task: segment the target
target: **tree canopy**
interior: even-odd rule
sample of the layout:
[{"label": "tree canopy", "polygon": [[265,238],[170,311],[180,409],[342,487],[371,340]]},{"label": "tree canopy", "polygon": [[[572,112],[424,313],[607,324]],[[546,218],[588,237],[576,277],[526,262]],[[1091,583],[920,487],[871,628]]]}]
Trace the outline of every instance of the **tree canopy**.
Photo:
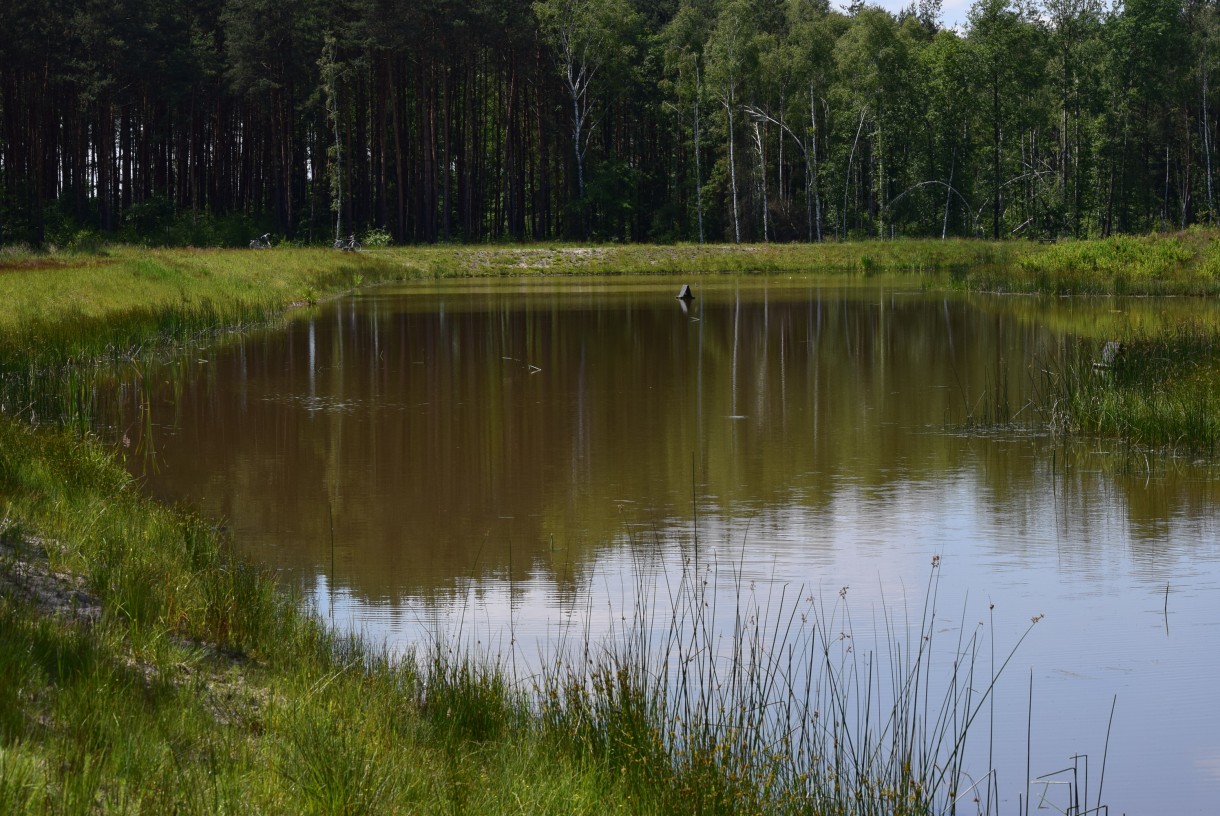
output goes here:
[{"label": "tree canopy", "polygon": [[263,230],[306,243],[379,228],[400,242],[579,239],[752,241],[905,236],[1056,237],[1179,228],[1216,221],[1214,177],[1220,26],[1215,0],[1129,0],[1114,7],[1088,0],[977,0],[962,31],[941,27],[939,0],[920,0],[898,15],[860,1],[839,12],[820,0],[272,0],[7,0],[0,10],[0,243],[65,244],[93,234],[154,243],[242,243]]}]

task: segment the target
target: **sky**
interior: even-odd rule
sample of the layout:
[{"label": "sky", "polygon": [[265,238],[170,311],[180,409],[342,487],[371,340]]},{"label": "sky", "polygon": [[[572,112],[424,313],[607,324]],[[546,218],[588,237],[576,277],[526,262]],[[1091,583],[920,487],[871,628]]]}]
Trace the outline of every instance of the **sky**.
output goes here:
[{"label": "sky", "polygon": [[[945,0],[942,4],[942,25],[949,27],[960,27],[964,29],[968,16],[969,9],[974,4],[969,0]],[[885,0],[885,5],[895,11],[900,10],[904,5],[894,0]]]},{"label": "sky", "polygon": [[[947,28],[955,28],[964,33],[968,21],[969,11],[976,0],[942,0],[941,25]],[[896,14],[910,7],[912,0],[866,0],[871,5],[876,5]],[[845,11],[849,4],[848,0],[838,0],[838,8]],[[1113,0],[1103,0],[1101,7],[1105,10],[1112,8]],[[836,0],[832,0],[833,7]]]},{"label": "sky", "polygon": [[[968,18],[969,10],[975,0],[943,0],[941,22],[943,26],[953,28],[964,28]],[[870,0],[870,5],[874,4],[896,14],[910,7],[910,0]],[[840,8],[844,9],[848,6],[848,2],[841,2]]]}]

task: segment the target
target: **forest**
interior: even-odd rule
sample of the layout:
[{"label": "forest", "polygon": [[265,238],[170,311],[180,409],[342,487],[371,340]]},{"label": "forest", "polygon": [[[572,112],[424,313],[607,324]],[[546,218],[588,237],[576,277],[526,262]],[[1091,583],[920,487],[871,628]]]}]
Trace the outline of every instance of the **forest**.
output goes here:
[{"label": "forest", "polygon": [[1131,0],[1111,6],[1097,0],[977,0],[961,28],[943,26],[939,0],[919,0],[899,15],[860,2],[841,9],[816,0],[4,0],[0,13],[0,244],[71,247],[107,239],[149,244],[242,245],[260,231],[301,245],[372,233],[399,243],[519,241],[752,242],[911,237],[1058,238],[1179,229],[1216,220],[1214,169],[1220,12],[1215,0]]}]

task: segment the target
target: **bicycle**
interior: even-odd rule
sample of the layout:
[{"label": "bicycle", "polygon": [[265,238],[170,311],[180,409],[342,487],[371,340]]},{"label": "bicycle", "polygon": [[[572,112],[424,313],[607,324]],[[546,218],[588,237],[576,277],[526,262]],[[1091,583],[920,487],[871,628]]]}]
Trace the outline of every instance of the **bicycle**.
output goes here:
[{"label": "bicycle", "polygon": [[249,245],[250,249],[260,250],[261,249],[270,249],[271,247],[270,234],[268,233],[250,241]]},{"label": "bicycle", "polygon": [[360,251],[361,245],[353,233],[346,239],[339,239],[334,242],[334,248],[343,251]]}]

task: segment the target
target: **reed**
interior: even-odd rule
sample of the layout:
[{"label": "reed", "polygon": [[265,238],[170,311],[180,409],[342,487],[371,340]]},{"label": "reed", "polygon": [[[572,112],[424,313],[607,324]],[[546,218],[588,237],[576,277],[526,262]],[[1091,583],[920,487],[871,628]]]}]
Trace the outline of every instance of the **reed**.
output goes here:
[{"label": "reed", "polygon": [[1135,333],[1121,341],[1121,352],[1111,361],[1104,360],[1101,345],[1083,344],[1066,360],[1045,370],[1041,404],[1053,428],[1061,434],[1091,434],[1117,438],[1139,448],[1181,453],[1214,455],[1220,434],[1220,403],[1220,329],[1197,322],[1187,322],[1151,333]]},{"label": "reed", "polygon": [[986,377],[978,396],[970,395],[959,381],[957,385],[960,397],[960,419],[952,408],[946,411],[946,425],[974,432],[986,432],[999,428],[1010,426],[1021,416],[1028,404],[1020,406],[1015,412],[1012,408],[1009,391],[1009,376],[1007,363],[1001,360]]},{"label": "reed", "polygon": [[1028,630],[991,674],[979,665],[988,637],[981,631],[959,633],[955,641],[941,646],[935,623],[939,562],[935,559],[918,617],[911,621],[887,611],[873,642],[854,630],[845,588],[832,606],[802,592],[762,598],[742,582],[736,566],[729,566],[734,597],[726,601],[714,595],[722,565],[689,566],[672,597],[660,604],[660,627],[649,594],[637,603],[633,625],[617,639],[592,650],[586,641],[543,673],[538,693],[546,726],[567,749],[605,758],[667,812],[833,814],[991,812],[991,786],[969,784],[967,754],[979,734],[980,717],[1002,672]]},{"label": "reed", "polygon": [[956,285],[973,290],[1071,295],[1217,295],[1220,291],[1220,255],[1215,248],[1215,230],[1197,228],[1179,234],[1138,236],[1121,235],[1110,238],[1078,241],[1070,240],[1038,247],[1007,265],[975,266],[955,278]]}]

